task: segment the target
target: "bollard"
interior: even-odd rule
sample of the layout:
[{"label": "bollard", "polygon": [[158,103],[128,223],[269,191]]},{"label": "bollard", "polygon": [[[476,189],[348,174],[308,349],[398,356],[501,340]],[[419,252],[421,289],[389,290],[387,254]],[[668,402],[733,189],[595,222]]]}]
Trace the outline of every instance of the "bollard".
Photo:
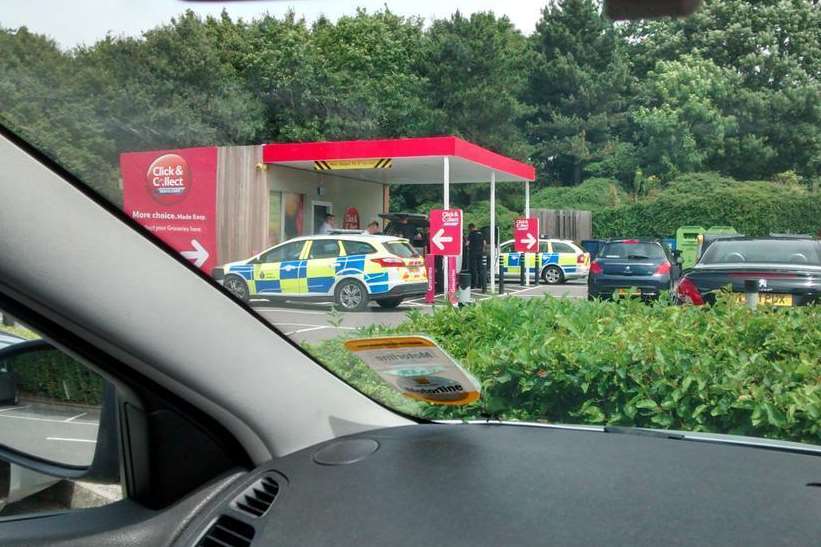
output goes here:
[{"label": "bollard", "polygon": [[526,269],[527,269],[526,258],[526,254],[521,252],[519,256],[520,260],[520,285],[525,287],[525,282],[527,274]]},{"label": "bollard", "polygon": [[751,310],[755,310],[757,307],[759,298],[758,289],[758,282],[755,280],[744,280],[744,290],[745,294],[746,304]]},{"label": "bollard", "polygon": [[536,252],[534,259],[535,264],[533,282],[535,287],[539,285],[540,269],[540,264],[541,252]]},{"label": "bollard", "polygon": [[458,294],[458,303],[459,307],[472,303],[471,287],[472,277],[470,272],[461,272],[458,276],[459,289]]},{"label": "bollard", "polygon": [[488,265],[490,258],[488,255],[483,255],[481,260],[479,272],[480,280],[480,287],[483,294],[487,294],[488,274]]},{"label": "bollard", "polygon": [[[498,291],[500,295],[503,295],[505,291],[504,285],[505,281],[505,274],[504,269],[502,263],[502,257],[499,253],[498,258],[498,269],[499,273],[498,280]],[[495,276],[495,271],[490,273]]]}]

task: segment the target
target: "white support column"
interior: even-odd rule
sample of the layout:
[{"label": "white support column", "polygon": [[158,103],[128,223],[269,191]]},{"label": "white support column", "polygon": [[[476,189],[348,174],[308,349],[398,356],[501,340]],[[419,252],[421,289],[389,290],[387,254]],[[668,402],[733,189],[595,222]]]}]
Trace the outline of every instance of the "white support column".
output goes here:
[{"label": "white support column", "polygon": [[496,272],[498,265],[498,259],[496,256],[496,210],[495,196],[496,176],[495,171],[491,173],[490,192],[490,244],[488,264],[488,269],[490,277],[490,294],[495,294]]},{"label": "white support column", "polygon": [[[449,197],[450,171],[449,166],[449,157],[444,157],[443,168],[443,208],[446,210],[450,208]],[[443,290],[445,299],[447,299],[449,287],[448,270],[448,263],[451,257],[444,256],[442,262],[443,270]]]},{"label": "white support column", "polygon": [[[525,180],[525,209],[524,213],[526,218],[530,218],[530,204],[529,185],[529,181]],[[525,274],[525,286],[530,286],[530,275],[528,263],[528,253],[525,253],[524,260],[524,264],[520,266],[524,268]],[[539,244],[537,242],[537,253],[539,249],[538,246]]]}]

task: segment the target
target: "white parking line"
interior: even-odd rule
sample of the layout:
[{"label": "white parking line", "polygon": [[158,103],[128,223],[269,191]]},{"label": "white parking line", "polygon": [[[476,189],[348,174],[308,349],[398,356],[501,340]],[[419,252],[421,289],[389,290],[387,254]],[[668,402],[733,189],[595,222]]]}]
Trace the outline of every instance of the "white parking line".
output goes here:
[{"label": "white parking line", "polygon": [[5,412],[12,410],[20,410],[25,409],[30,407],[30,405],[26,405],[24,406],[15,406],[3,409],[0,409],[0,413]]},{"label": "white parking line", "polygon": [[[54,423],[66,423],[65,420],[32,417],[28,416],[2,415],[0,415],[0,418],[8,418],[26,420],[47,422]],[[98,426],[98,422],[91,422],[79,421],[77,422],[71,422],[72,425],[89,425]]]},{"label": "white parking line", "polygon": [[50,437],[46,437],[46,440],[64,441],[69,442],[77,442],[94,443],[98,442],[96,440],[80,439],[72,438]]},{"label": "white parking line", "polygon": [[64,421],[64,422],[69,423],[76,419],[84,416],[88,414],[88,412],[84,412],[72,417],[65,420]]},{"label": "white parking line", "polygon": [[268,308],[258,307],[253,309],[258,311],[273,312],[283,312],[299,314],[312,315],[322,315],[327,316],[328,312],[314,311],[300,310],[296,310],[285,308]]},{"label": "white parking line", "polygon": [[317,326],[310,328],[306,328],[293,331],[284,333],[286,336],[290,336],[307,332],[310,332],[323,329],[330,328],[332,328],[328,326]]}]

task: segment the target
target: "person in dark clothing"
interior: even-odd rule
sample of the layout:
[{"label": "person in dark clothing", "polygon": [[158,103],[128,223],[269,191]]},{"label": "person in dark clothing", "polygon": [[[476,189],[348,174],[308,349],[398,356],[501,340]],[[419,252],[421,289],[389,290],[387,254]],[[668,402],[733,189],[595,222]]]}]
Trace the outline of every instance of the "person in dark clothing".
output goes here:
[{"label": "person in dark clothing", "polygon": [[471,288],[481,288],[481,283],[480,272],[486,243],[484,235],[481,231],[477,230],[475,224],[470,223],[468,227],[469,228],[468,241],[468,259],[469,269],[471,276]]},{"label": "person in dark clothing", "polygon": [[400,216],[397,228],[402,237],[409,240],[409,241],[413,242],[417,235],[417,231],[415,226],[411,225],[408,221],[408,217],[404,216]]}]

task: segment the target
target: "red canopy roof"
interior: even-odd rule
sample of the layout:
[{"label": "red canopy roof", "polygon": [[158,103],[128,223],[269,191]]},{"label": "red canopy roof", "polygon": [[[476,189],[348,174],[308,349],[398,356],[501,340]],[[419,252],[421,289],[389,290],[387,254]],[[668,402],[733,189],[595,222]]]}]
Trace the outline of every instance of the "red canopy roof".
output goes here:
[{"label": "red canopy roof", "polygon": [[535,181],[535,167],[499,154],[456,137],[443,137],[298,143],[263,145],[263,162],[314,171],[316,161],[386,159],[392,159],[391,169],[352,169],[334,170],[333,174],[388,184],[420,184],[443,183],[443,157],[450,157],[450,183],[489,182],[492,171],[496,173],[496,180],[500,182]]}]

